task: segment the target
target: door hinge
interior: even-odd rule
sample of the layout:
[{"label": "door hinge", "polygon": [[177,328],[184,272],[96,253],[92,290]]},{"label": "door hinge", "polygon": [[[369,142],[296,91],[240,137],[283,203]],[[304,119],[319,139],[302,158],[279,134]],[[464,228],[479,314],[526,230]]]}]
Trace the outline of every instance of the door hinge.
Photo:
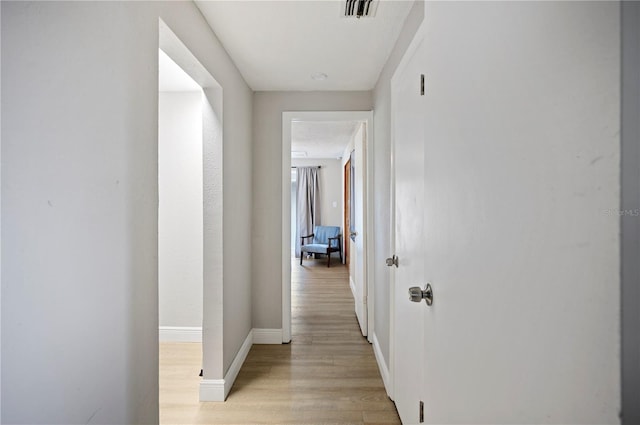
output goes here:
[{"label": "door hinge", "polygon": [[421,96],[424,96],[425,94],[425,75],[423,74],[421,74],[420,92]]},{"label": "door hinge", "polygon": [[424,402],[422,401],[420,401],[419,408],[419,423],[423,423],[424,421]]}]

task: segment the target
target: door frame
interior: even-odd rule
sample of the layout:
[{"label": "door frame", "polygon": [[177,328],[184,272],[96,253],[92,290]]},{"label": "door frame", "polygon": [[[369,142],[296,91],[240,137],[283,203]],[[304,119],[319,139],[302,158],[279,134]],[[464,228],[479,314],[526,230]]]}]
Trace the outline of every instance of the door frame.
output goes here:
[{"label": "door frame", "polygon": [[[395,185],[396,181],[395,176],[396,169],[394,156],[396,144],[395,126],[397,106],[397,92],[401,77],[410,60],[425,37],[426,29],[426,24],[424,20],[417,30],[413,38],[402,57],[391,78],[390,87],[390,242],[390,254],[395,256],[396,248],[395,244],[396,230],[395,201]],[[389,335],[389,384],[387,390],[388,395],[393,401],[395,397],[396,380],[395,377],[395,345],[396,341],[395,328],[395,288],[396,284],[395,267],[391,267],[389,282],[391,287],[389,301],[389,318],[390,322]]]},{"label": "door frame", "polygon": [[367,317],[369,325],[368,339],[370,343],[373,332],[374,319],[373,262],[373,242],[372,238],[374,226],[374,198],[373,184],[374,178],[373,143],[373,110],[369,111],[286,111],[282,113],[282,244],[282,343],[289,343],[291,339],[291,215],[290,177],[291,173],[291,122],[296,121],[360,121],[365,122],[366,139],[365,144],[365,199],[365,238],[364,242],[365,268],[365,275],[364,279],[367,295]]}]

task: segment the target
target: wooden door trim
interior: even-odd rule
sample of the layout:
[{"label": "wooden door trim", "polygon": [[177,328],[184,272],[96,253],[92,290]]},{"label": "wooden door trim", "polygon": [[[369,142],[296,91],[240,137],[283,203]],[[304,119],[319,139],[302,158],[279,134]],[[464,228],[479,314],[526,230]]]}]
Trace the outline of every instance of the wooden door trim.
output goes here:
[{"label": "wooden door trim", "polygon": [[343,169],[344,181],[344,192],[343,206],[344,204],[343,213],[343,239],[345,263],[349,269],[350,262],[349,253],[349,245],[350,213],[351,207],[350,200],[351,190],[350,192],[351,184],[351,158],[345,164]]}]

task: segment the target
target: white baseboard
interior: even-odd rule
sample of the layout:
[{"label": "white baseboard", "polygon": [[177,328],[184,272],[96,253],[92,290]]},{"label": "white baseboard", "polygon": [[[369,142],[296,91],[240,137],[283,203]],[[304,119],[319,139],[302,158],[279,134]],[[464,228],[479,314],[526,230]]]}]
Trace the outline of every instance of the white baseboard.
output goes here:
[{"label": "white baseboard", "polygon": [[280,345],[283,341],[282,329],[265,329],[253,328],[253,344],[276,344]]},{"label": "white baseboard", "polygon": [[226,399],[225,390],[225,379],[202,379],[199,386],[199,401],[223,401]]},{"label": "white baseboard", "polygon": [[200,401],[225,401],[250,350],[253,343],[253,330],[250,331],[228,370],[223,379],[203,379],[200,384],[200,388],[199,395]]},{"label": "white baseboard", "polygon": [[163,326],[159,326],[159,342],[202,342],[202,327],[183,327]]},{"label": "white baseboard", "polygon": [[225,389],[224,398],[226,398],[230,391],[232,386],[235,381],[240,370],[253,344],[253,331],[254,330],[250,331],[241,347],[238,352],[224,378],[224,391]]},{"label": "white baseboard", "polygon": [[352,294],[354,297],[354,299],[357,299],[356,293],[355,282],[354,282],[352,277],[350,275],[349,278],[349,283]]},{"label": "white baseboard", "polygon": [[382,354],[381,348],[375,331],[374,330],[372,339],[373,341],[372,343],[375,356],[382,378],[387,395],[393,400],[393,392],[391,387],[391,383],[389,369]]}]

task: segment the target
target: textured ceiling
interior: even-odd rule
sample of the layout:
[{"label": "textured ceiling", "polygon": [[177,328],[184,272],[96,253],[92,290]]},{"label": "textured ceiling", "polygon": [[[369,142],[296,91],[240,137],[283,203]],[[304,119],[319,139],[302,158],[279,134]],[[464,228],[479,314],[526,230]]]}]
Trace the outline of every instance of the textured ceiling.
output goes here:
[{"label": "textured ceiling", "polygon": [[[413,2],[400,0],[380,0],[375,17],[359,19],[342,17],[345,2],[336,0],[251,1],[243,0],[225,1],[195,0],[197,5],[251,88],[257,90],[369,90],[373,88],[398,36]],[[310,78],[313,73],[324,73],[329,77],[325,80],[319,81]]]},{"label": "textured ceiling", "polygon": [[345,149],[356,130],[360,122],[350,121],[321,122],[315,121],[293,121],[292,126],[291,137],[292,153],[302,152],[306,153],[306,156],[296,155],[296,157],[307,158],[341,158]]}]

